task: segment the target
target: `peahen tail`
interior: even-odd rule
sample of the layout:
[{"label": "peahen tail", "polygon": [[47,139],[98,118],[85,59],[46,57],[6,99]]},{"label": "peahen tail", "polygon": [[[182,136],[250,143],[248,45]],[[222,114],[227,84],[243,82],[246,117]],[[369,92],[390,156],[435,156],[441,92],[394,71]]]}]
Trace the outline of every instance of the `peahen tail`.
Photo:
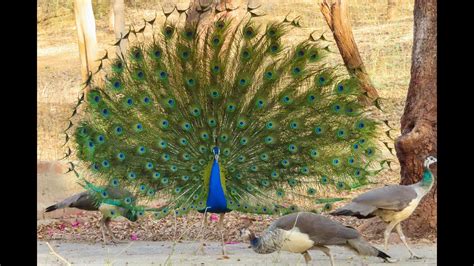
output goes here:
[{"label": "peahen tail", "polygon": [[368,256],[380,257],[386,261],[390,261],[391,257],[387,254],[380,250],[374,247],[369,243],[360,237],[356,239],[354,239],[348,240],[348,245],[355,250],[358,254]]},{"label": "peahen tail", "polygon": [[[343,70],[329,65],[324,59],[329,52],[325,39],[310,38],[294,45],[289,45],[290,32],[299,24],[287,20],[270,23],[264,26],[255,24],[253,15],[249,14],[238,21],[222,18],[210,25],[186,24],[182,18],[172,22],[167,15],[163,25],[157,25],[156,20],[148,21],[143,28],[126,35],[132,45],[127,52],[112,59],[105,57],[104,67],[91,80],[92,90],[87,92],[83,112],[75,132],[75,152],[81,162],[84,185],[90,190],[95,192],[105,201],[135,210],[139,215],[148,210],[160,219],[172,212],[180,216],[191,210],[203,211],[217,199],[225,203],[227,209],[253,213],[284,213],[296,211],[305,201],[328,210],[331,203],[340,199],[329,196],[365,185],[374,173],[373,162],[379,160],[378,123],[369,117],[368,108],[359,104],[358,99],[363,93],[356,79],[348,77]],[[129,189],[135,196],[111,200],[98,187],[107,185]],[[148,207],[150,200],[160,200],[159,209],[137,207],[135,197]]]}]

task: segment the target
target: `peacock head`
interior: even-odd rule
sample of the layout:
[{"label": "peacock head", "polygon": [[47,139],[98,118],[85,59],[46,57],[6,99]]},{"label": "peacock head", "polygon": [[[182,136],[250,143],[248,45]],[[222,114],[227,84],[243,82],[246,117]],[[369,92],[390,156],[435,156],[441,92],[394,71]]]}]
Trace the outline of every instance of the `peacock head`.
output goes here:
[{"label": "peacock head", "polygon": [[425,168],[429,168],[431,164],[435,163],[437,162],[437,158],[436,158],[433,156],[428,156],[425,160],[423,165],[424,165]]},{"label": "peacock head", "polygon": [[215,146],[214,148],[213,146],[213,151],[214,157],[217,161],[218,160],[220,152],[220,151],[219,147]]}]

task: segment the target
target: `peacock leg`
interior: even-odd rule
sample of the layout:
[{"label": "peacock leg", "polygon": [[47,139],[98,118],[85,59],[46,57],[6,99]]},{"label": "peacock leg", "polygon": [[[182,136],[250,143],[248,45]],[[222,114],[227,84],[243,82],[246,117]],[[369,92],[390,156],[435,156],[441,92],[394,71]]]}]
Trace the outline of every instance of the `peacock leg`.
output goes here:
[{"label": "peacock leg", "polygon": [[325,246],[314,246],[313,249],[316,249],[321,251],[327,255],[330,259],[331,266],[334,266],[335,265],[333,255],[332,257],[332,253],[331,253],[329,248]]},{"label": "peacock leg", "polygon": [[312,259],[309,253],[307,252],[309,251],[303,251],[305,252],[301,253],[304,257],[306,264],[308,264],[311,260]]},{"label": "peacock leg", "polygon": [[218,224],[221,235],[222,254],[223,256],[227,255],[225,248],[224,235],[224,219],[225,213],[221,213],[220,216],[220,218]]},{"label": "peacock leg", "polygon": [[388,250],[388,242],[390,235],[391,231],[392,231],[396,224],[398,224],[398,221],[394,221],[388,224],[384,233],[384,248],[386,253]]},{"label": "peacock leg", "polygon": [[204,246],[204,230],[208,229],[207,228],[208,223],[207,222],[207,211],[205,211],[203,215],[203,219],[201,228],[200,237],[200,243],[198,248],[194,253],[195,256],[199,251],[202,252],[203,255],[205,255]]},{"label": "peacock leg", "polygon": [[406,241],[406,239],[404,235],[402,230],[401,223],[399,223],[396,225],[396,229],[399,236],[402,241],[410,253],[411,256],[410,259],[419,259],[423,258],[423,257],[416,254],[411,250]]}]

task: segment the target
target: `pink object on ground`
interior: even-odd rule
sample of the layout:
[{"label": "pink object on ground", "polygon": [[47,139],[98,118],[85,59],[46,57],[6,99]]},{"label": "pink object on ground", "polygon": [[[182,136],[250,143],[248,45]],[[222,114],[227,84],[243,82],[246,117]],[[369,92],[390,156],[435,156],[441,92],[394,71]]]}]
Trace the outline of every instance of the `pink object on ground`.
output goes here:
[{"label": "pink object on ground", "polygon": [[228,244],[239,244],[240,242],[231,241],[229,242],[224,243],[227,245]]},{"label": "pink object on ground", "polygon": [[211,222],[214,222],[219,220],[219,219],[218,215],[217,215],[213,213],[214,214],[211,214],[210,218]]},{"label": "pink object on ground", "polygon": [[76,220],[76,221],[71,224],[73,228],[75,228],[79,227],[80,223],[80,222]]},{"label": "pink object on ground", "polygon": [[64,224],[61,224],[60,223],[59,228],[62,232],[65,228],[67,226]]},{"label": "pink object on ground", "polygon": [[134,233],[132,233],[131,236],[131,240],[135,241],[138,240],[138,236]]}]

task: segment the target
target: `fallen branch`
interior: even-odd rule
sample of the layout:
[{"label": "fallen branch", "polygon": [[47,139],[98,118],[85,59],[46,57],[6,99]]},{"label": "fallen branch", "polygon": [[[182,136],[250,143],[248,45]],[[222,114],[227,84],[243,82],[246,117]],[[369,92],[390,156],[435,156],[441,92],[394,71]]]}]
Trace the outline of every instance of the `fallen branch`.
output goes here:
[{"label": "fallen branch", "polygon": [[50,250],[53,255],[54,255],[64,262],[69,266],[72,264],[69,262],[61,256],[56,252],[55,251],[49,243],[50,242],[46,242],[46,243]]}]

